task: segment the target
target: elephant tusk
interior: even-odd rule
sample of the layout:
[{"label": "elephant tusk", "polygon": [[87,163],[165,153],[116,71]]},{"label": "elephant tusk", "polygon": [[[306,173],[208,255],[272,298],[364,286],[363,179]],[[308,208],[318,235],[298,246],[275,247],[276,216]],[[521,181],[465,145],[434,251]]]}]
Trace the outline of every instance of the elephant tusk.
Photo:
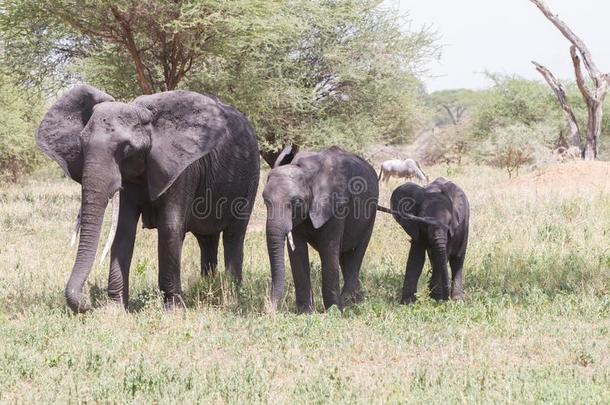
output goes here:
[{"label": "elephant tusk", "polygon": [[99,263],[101,266],[113,243],[116,232],[118,225],[119,214],[120,202],[120,192],[116,191],[112,198],[112,207],[111,226],[106,243],[101,255]]},{"label": "elephant tusk", "polygon": [[295,247],[293,239],[292,234],[291,232],[288,232],[287,237],[289,244],[290,247],[292,251],[295,251]]},{"label": "elephant tusk", "polygon": [[79,210],[76,221],[72,236],[71,238],[70,245],[72,248],[75,244],[77,239],[80,232],[81,222],[81,210]]}]

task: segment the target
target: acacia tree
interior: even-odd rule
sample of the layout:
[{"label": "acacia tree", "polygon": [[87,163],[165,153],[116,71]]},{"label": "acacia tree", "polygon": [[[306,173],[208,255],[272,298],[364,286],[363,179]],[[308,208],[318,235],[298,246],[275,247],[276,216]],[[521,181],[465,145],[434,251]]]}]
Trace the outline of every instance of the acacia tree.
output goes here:
[{"label": "acacia tree", "polygon": [[215,94],[243,111],[254,124],[261,148],[265,152],[278,151],[285,142],[311,148],[339,143],[349,149],[357,149],[376,139],[405,138],[416,129],[422,85],[418,79],[424,60],[435,55],[434,37],[426,30],[408,31],[403,17],[380,0],[291,0],[287,1],[245,0],[222,1],[212,0],[4,0],[0,5],[0,30],[3,34],[7,63],[25,85],[42,87],[47,83],[85,81],[119,98],[128,99],[141,94],[180,88]]},{"label": "acacia tree", "polygon": [[[598,158],[599,146],[599,138],[601,133],[603,114],[603,104],[610,85],[610,75],[600,71],[594,62],[591,54],[585,43],[555,14],[549,8],[543,0],[529,0],[535,4],[549,21],[555,25],[564,36],[571,42],[570,53],[575,72],[577,86],[581,93],[587,107],[588,118],[586,139],[583,156],[587,160],[592,160]],[[541,73],[556,95],[570,128],[572,144],[582,148],[579,127],[571,107],[567,101],[563,87],[547,68],[537,62],[533,62],[537,70]],[[581,67],[581,57],[588,73],[591,85],[588,84]]]},{"label": "acacia tree", "polygon": [[[237,15],[244,15],[250,10],[243,6],[257,2],[240,2],[240,8],[235,7],[236,2],[201,1],[137,0],[8,0],[3,3],[0,15],[0,23],[5,34],[7,55],[17,71],[30,75],[30,81],[37,85],[50,73],[70,74],[70,71],[57,71],[75,60],[95,59],[98,63],[115,67],[115,75],[120,73],[119,66],[138,84],[138,93],[143,94],[175,89],[185,76],[201,63],[206,56],[216,51],[215,47],[228,37],[236,34],[230,19]],[[112,79],[121,81],[128,78],[119,76]],[[20,64],[27,64],[28,72],[21,68]]]}]

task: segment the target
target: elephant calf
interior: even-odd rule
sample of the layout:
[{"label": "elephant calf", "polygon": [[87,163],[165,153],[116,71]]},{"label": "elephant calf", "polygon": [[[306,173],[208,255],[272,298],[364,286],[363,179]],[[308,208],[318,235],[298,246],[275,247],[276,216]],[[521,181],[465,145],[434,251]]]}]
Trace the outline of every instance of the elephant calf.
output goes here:
[{"label": "elephant calf", "polygon": [[[300,152],[293,157],[289,154],[283,153],[270,173],[263,194],[267,210],[266,236],[272,274],[271,306],[274,311],[283,296],[284,282],[284,246],[287,238],[290,246],[289,257],[295,286],[297,311],[305,314],[313,311],[308,250],[308,242],[320,254],[322,269],[322,292],[325,309],[335,305],[342,308],[346,302],[359,300],[359,273],[362,261],[370,239],[375,219],[378,196],[378,185],[375,171],[365,160],[335,147],[317,153]],[[344,289],[339,293],[340,271],[343,275]]]},{"label": "elephant calf", "polygon": [[[470,209],[468,199],[463,191],[455,184],[443,178],[438,178],[424,188],[412,183],[407,183],[394,190],[391,197],[391,207],[394,218],[412,238],[410,251],[406,267],[401,303],[406,304],[415,302],[418,280],[421,274],[427,252],[432,265],[432,274],[429,285],[431,297],[437,300],[461,299],[463,295],[463,265],[468,241]],[[452,283],[448,278],[447,260],[450,264],[452,273]]]}]

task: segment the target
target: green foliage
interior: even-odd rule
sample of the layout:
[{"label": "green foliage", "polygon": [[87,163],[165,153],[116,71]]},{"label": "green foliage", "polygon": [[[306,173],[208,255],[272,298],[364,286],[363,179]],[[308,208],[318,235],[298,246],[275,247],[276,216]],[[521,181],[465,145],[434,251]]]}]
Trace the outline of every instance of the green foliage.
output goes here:
[{"label": "green foliage", "polygon": [[35,146],[34,133],[42,113],[42,102],[36,94],[25,93],[14,84],[10,77],[0,71],[0,179],[15,181],[25,174],[31,171],[40,161],[40,154]]},{"label": "green foliage", "polygon": [[[468,117],[472,115],[479,107],[481,103],[481,96],[482,92],[469,89],[457,89],[455,90],[444,90],[431,93],[427,98],[427,104],[435,111],[434,120],[435,125],[439,126],[450,125],[454,124],[453,119],[459,124],[463,122]],[[449,113],[451,110],[451,116]]]},{"label": "green foliage", "polygon": [[425,60],[436,55],[433,35],[426,30],[405,30],[408,21],[395,10],[379,0],[293,0],[289,1],[241,0],[226,2],[207,0],[178,1],[152,0],[138,1],[6,0],[0,11],[0,30],[4,33],[7,62],[17,73],[21,83],[38,88],[82,79],[120,98],[129,99],[143,92],[185,88],[217,95],[242,110],[253,122],[263,150],[275,149],[288,140],[307,147],[319,147],[337,143],[355,150],[377,139],[404,143],[421,123],[425,109],[421,102],[424,92],[418,76]]},{"label": "green foliage", "polygon": [[487,161],[495,166],[507,170],[509,176],[518,175],[519,168],[526,164],[530,164],[534,162],[535,146],[535,132],[524,124],[515,124],[510,126],[497,129],[494,133],[491,142],[491,156]]},{"label": "green foliage", "polygon": [[495,74],[487,74],[494,83],[493,87],[489,90],[482,92],[479,106],[474,118],[473,131],[474,135],[483,139],[491,135],[493,131],[499,128],[519,124],[529,127],[544,121],[551,121],[561,123],[563,119],[558,104],[549,88],[541,82],[528,80],[515,76],[503,76]]}]

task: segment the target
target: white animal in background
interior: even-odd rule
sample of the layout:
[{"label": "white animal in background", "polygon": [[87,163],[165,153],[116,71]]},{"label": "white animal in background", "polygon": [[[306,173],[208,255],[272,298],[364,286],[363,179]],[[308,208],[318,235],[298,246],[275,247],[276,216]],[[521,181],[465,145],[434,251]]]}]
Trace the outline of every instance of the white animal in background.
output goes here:
[{"label": "white animal in background", "polygon": [[379,182],[383,176],[384,183],[388,181],[390,177],[396,177],[408,179],[416,178],[425,184],[429,183],[428,177],[421,168],[418,162],[412,159],[399,160],[399,159],[386,160],[381,164],[381,168],[379,176]]}]

